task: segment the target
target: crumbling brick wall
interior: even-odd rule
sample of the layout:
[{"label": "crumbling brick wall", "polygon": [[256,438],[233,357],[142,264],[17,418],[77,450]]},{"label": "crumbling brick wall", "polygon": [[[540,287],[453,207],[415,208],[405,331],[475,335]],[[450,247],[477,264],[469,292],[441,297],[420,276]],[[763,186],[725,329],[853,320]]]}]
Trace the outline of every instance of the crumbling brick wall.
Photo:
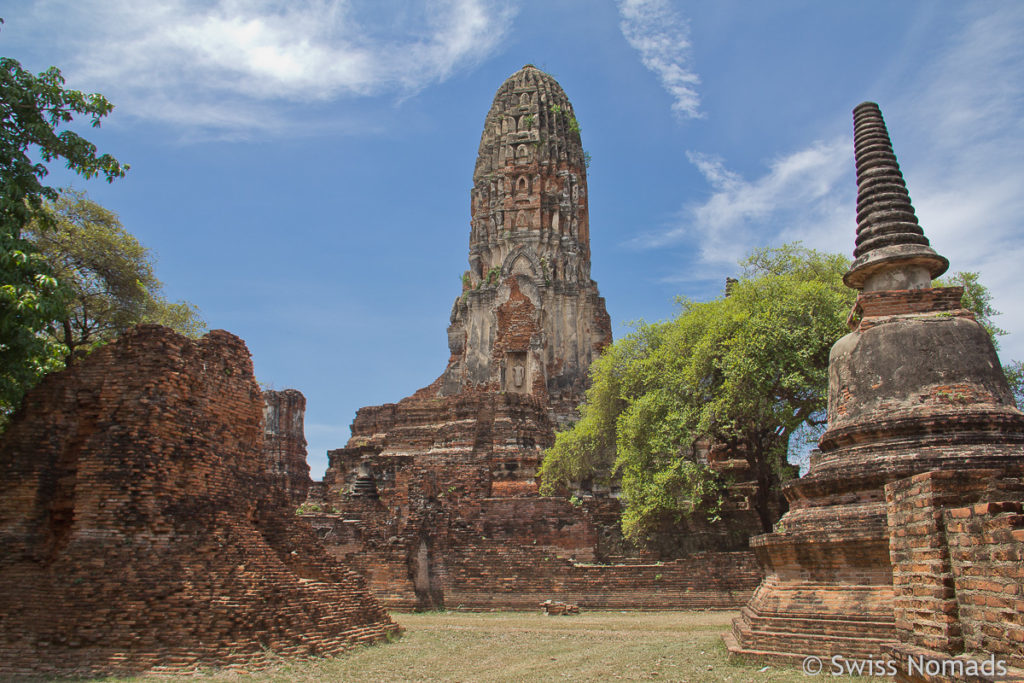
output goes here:
[{"label": "crumbling brick wall", "polygon": [[118,674],[148,670],[174,670],[201,665],[258,664],[270,655],[332,655],[357,643],[376,641],[396,627],[355,573],[337,565],[324,554],[311,531],[296,520],[288,495],[268,481],[262,460],[262,400],[243,341],[218,330],[195,342],[157,325],[140,326],[58,374],[51,375],[27,395],[0,443],[0,612],[0,677]]},{"label": "crumbling brick wall", "polygon": [[429,521],[400,528],[386,525],[386,509],[380,500],[349,500],[342,515],[322,513],[306,515],[329,552],[364,575],[375,595],[387,606],[399,609],[442,607],[453,609],[533,609],[545,599],[565,600],[592,609],[665,609],[736,608],[747,601],[763,576],[751,551],[702,552],[674,561],[594,562],[598,541],[589,510],[572,506],[562,498],[530,498],[461,499],[457,506],[431,507]]},{"label": "crumbling brick wall", "polygon": [[510,544],[488,539],[457,547],[448,560],[445,604],[450,608],[473,609],[533,609],[542,601],[551,599],[568,602],[590,609],[736,609],[747,602],[763,576],[752,553],[748,551],[728,552],[703,552],[670,562],[641,564],[597,564],[580,562],[534,546]]},{"label": "crumbling brick wall", "polygon": [[306,401],[302,393],[291,388],[281,391],[263,390],[264,459],[267,475],[277,488],[285,492],[294,507],[301,505],[306,499],[311,482],[309,474],[310,470],[306,457],[306,441],[304,435],[304,414]]},{"label": "crumbling brick wall", "polygon": [[937,661],[979,661],[995,654],[1009,666],[1024,667],[1024,605],[1021,595],[1024,576],[1024,492],[1018,471],[976,469],[932,471],[893,482],[885,486],[893,571],[896,642],[892,655],[899,668],[898,680],[935,682],[960,679],[956,677],[926,676],[908,669],[908,657]]},{"label": "crumbling brick wall", "polygon": [[965,651],[991,653],[1004,657],[1012,666],[1024,669],[1024,501],[1024,494],[1015,501],[987,502],[944,511],[948,545],[954,574],[958,611]]}]

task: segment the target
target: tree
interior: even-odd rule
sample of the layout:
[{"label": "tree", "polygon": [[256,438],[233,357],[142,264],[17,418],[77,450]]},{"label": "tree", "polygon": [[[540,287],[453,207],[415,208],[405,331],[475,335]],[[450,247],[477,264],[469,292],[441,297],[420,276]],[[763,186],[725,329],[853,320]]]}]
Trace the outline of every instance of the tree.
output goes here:
[{"label": "tree", "polygon": [[828,356],[833,343],[847,331],[845,321],[856,295],[840,279],[850,263],[842,256],[825,254],[794,244],[779,248],[757,250],[741,263],[744,272],[725,297],[702,303],[680,298],[681,313],[671,321],[640,325],[636,331],[611,346],[592,367],[592,383],[578,423],[570,430],[557,435],[555,445],[546,452],[541,469],[543,491],[550,493],[576,478],[620,476],[626,504],[622,522],[623,531],[634,540],[665,518],[701,513],[716,517],[723,483],[699,456],[701,443],[715,443],[746,459],[759,483],[758,511],[766,531],[774,521],[769,513],[768,494],[779,486],[791,438],[801,430],[822,428],[825,422]]},{"label": "tree", "polygon": [[1018,408],[1024,408],[1024,363],[1018,360],[1014,360],[1006,364],[1003,369],[1017,404]]},{"label": "tree", "polygon": [[161,295],[162,283],[155,277],[152,254],[136,238],[124,229],[116,214],[90,200],[82,193],[64,189],[55,202],[47,202],[42,209],[45,220],[37,218],[26,229],[25,236],[42,257],[69,295],[66,305],[51,330],[54,340],[66,348],[66,360],[111,340],[135,324],[147,322],[163,324],[189,336],[196,336],[206,328],[194,306],[185,302],[170,303]]},{"label": "tree", "polygon": [[[724,482],[702,461],[700,444],[715,443],[746,458],[760,485],[759,511],[765,531],[773,521],[768,513],[766,493],[781,483],[779,473],[795,440],[816,441],[826,424],[829,355],[832,345],[847,331],[846,320],[856,295],[841,282],[850,262],[844,256],[824,254],[796,244],[757,250],[742,262],[743,274],[726,296],[702,303],[680,298],[681,313],[671,321],[639,325],[633,333],[614,343],[591,365],[591,385],[575,426],[557,434],[554,446],[546,451],[541,468],[542,492],[552,494],[573,481],[591,479],[603,484],[619,476],[626,504],[621,526],[628,537],[637,540],[667,518],[703,513],[713,520],[718,514]],[[981,284],[977,273],[955,273],[935,286],[964,286],[964,304],[993,337],[1006,333],[991,323],[996,312],[989,290]],[[1024,396],[1024,370],[1019,360],[1008,364],[1005,371],[1019,403]]]},{"label": "tree", "polygon": [[[128,168],[109,154],[99,155],[94,145],[71,130],[57,131],[59,127],[70,122],[76,113],[89,116],[94,127],[114,108],[102,95],[63,89],[64,80],[59,70],[53,67],[37,75],[27,72],[16,60],[0,57],[0,418],[8,414],[20,401],[21,396],[43,373],[59,364],[60,350],[44,332],[63,308],[65,296],[46,264],[22,237],[22,231],[41,210],[43,201],[57,199],[57,192],[41,182],[48,172],[45,164],[62,158],[71,170],[86,178],[102,175],[109,181],[123,176]],[[32,156],[42,160],[34,163]]]}]

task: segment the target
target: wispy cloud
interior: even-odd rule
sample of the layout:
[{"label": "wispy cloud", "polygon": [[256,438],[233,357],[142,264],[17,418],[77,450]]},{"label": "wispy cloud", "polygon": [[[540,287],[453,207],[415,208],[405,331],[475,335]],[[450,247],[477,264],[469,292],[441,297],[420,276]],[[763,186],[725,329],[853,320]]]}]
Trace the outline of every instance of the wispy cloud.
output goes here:
[{"label": "wispy cloud", "polygon": [[[907,178],[908,186],[923,227],[937,250],[950,258],[952,270],[978,270],[993,293],[996,307],[1005,312],[996,322],[1012,333],[1002,341],[1004,358],[1024,358],[1024,308],[1020,307],[1020,265],[1024,260],[1024,129],[1024,47],[1018,37],[1024,32],[1024,7],[1017,3],[973,5],[964,9],[963,31],[923,73],[919,87],[894,100],[892,106],[884,110],[900,133],[893,141]],[[902,152],[905,137],[911,154]]]},{"label": "wispy cloud", "polygon": [[780,158],[771,163],[766,174],[754,180],[748,180],[728,169],[722,159],[711,155],[690,152],[686,155],[712,187],[712,195],[701,204],[685,208],[678,223],[664,232],[639,237],[633,244],[641,248],[661,247],[681,240],[694,241],[699,245],[702,261],[731,265],[753,244],[762,243],[766,230],[778,234],[785,232],[801,237],[813,245],[828,240],[828,235],[843,228],[843,222],[849,223],[849,216],[839,216],[848,205],[853,192],[837,192],[838,182],[851,176],[852,150],[848,140],[839,138],[828,142],[817,142],[806,148]]},{"label": "wispy cloud", "polygon": [[639,52],[643,65],[657,75],[662,85],[673,99],[672,110],[684,118],[701,118],[699,95],[696,88],[700,83],[700,77],[691,68],[689,29],[687,22],[675,12],[666,0],[620,0],[618,4],[621,17],[620,28],[628,43]]},{"label": "wispy cloud", "polygon": [[506,0],[436,0],[409,8],[392,8],[389,3],[349,0],[211,0],[151,0],[142,4],[129,0],[45,0],[34,11],[39,27],[59,26],[56,40],[68,47],[68,75],[117,99],[121,110],[146,118],[226,129],[273,129],[283,125],[284,106],[382,94],[409,95],[487,57],[501,44],[515,10]]},{"label": "wispy cloud", "polygon": [[[935,45],[935,57],[907,77],[915,86],[877,94],[921,224],[936,250],[950,258],[952,270],[977,270],[994,294],[996,307],[1006,312],[997,322],[1012,333],[1003,340],[1004,358],[1024,358],[1024,308],[1015,305],[1020,289],[1020,263],[1024,261],[1024,138],[1024,46],[1018,37],[1024,33],[1024,6],[1014,3],[962,7],[961,32],[947,43]],[[815,248],[851,253],[855,227],[851,124],[844,111],[842,132],[835,140],[809,143],[772,161],[763,175],[749,180],[730,170],[724,160],[708,154],[687,154],[713,190],[707,200],[681,208],[675,223],[635,241],[637,247],[659,247],[673,243],[695,243],[701,256],[701,268],[721,263],[723,270],[752,245],[776,244],[798,239]]]}]

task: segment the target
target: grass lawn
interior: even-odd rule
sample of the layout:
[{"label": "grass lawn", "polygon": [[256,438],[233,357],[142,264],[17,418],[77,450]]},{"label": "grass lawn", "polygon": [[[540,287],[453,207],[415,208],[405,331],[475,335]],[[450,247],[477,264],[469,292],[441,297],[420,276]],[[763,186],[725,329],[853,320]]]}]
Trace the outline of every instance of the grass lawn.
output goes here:
[{"label": "grass lawn", "polygon": [[[288,681],[391,682],[414,681],[511,682],[556,681],[809,681],[800,671],[762,663],[730,664],[719,634],[728,629],[735,612],[611,612],[587,612],[573,616],[547,617],[538,612],[463,613],[447,612],[394,615],[406,631],[396,642],[359,648],[340,658],[309,661],[283,661],[275,667],[250,674],[234,672],[213,672],[196,676],[208,681]],[[133,681],[152,681],[157,677],[137,677]]]}]

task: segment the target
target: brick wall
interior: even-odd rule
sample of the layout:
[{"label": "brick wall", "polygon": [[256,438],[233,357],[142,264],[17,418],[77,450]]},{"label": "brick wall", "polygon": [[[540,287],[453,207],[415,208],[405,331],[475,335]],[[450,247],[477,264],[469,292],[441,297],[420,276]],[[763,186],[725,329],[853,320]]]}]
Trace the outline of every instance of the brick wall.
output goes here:
[{"label": "brick wall", "polygon": [[448,562],[444,604],[452,609],[536,609],[541,601],[549,599],[568,602],[590,609],[661,609],[738,608],[749,599],[762,577],[753,553],[744,551],[720,553],[706,552],[670,562],[653,564],[619,564],[609,565],[580,563],[538,548],[486,540],[462,547],[452,553]]},{"label": "brick wall", "polygon": [[1024,503],[1020,499],[1013,501],[980,503],[970,506],[945,510],[944,515],[964,647],[965,651],[991,653],[1004,656],[1014,667],[1024,668]]},{"label": "brick wall", "polygon": [[962,306],[963,287],[947,287],[909,290],[887,290],[860,292],[851,315],[851,323],[858,317],[862,317],[859,327],[862,331],[883,323],[891,316],[911,315],[924,315],[937,313],[973,319],[973,314]]},{"label": "brick wall", "polygon": [[0,677],[119,674],[149,670],[168,671],[203,665],[258,665],[274,656],[331,655],[358,643],[378,640],[396,627],[354,572],[337,565],[319,548],[311,531],[296,520],[288,495],[268,480],[263,461],[263,402],[244,342],[220,330],[194,342],[160,326],[140,326],[61,372],[49,376],[28,394],[0,443],[0,613]]},{"label": "brick wall", "polygon": [[989,482],[998,472],[981,473],[976,470],[930,472],[894,482],[886,486],[890,556],[893,568],[894,608],[897,637],[902,642],[945,652],[958,653],[963,652],[963,641],[957,613],[957,599],[943,513],[944,507],[976,500],[986,492]]},{"label": "brick wall", "polygon": [[310,469],[306,459],[306,441],[304,435],[304,414],[306,401],[302,393],[292,388],[283,391],[263,390],[264,410],[264,461],[268,477],[280,489],[286,492],[292,505],[297,507],[306,500],[311,481],[309,474]]},{"label": "brick wall", "polygon": [[413,514],[404,527],[388,524],[383,501],[347,501],[344,514],[305,514],[328,551],[363,574],[374,593],[388,608],[407,609],[443,606],[450,609],[533,609],[546,599],[570,601],[583,607],[605,609],[664,609],[737,608],[747,601],[763,576],[751,551],[694,553],[680,560],[661,563],[633,559],[625,562],[593,563],[599,544],[589,510],[571,505],[562,498],[531,498],[464,500],[456,507],[421,508],[419,522]]},{"label": "brick wall", "polygon": [[1013,667],[1024,667],[1024,503],[1024,486],[1015,474],[997,470],[930,471],[886,485],[893,578],[897,644],[892,653],[901,670],[897,680],[933,682],[964,679],[939,675],[930,677],[908,669],[908,657],[947,662],[947,669],[971,661],[980,661],[994,655]]}]

